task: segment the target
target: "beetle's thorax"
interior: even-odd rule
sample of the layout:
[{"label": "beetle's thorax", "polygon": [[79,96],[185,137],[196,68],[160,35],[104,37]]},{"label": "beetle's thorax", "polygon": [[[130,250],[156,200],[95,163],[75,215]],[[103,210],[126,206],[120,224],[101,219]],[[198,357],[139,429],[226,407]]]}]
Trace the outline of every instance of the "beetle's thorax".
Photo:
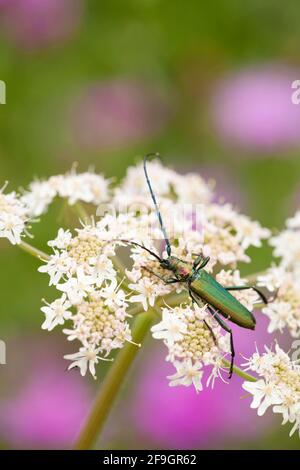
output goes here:
[{"label": "beetle's thorax", "polygon": [[190,276],[191,272],[191,266],[187,263],[171,255],[168,259],[169,269],[174,272],[174,273],[178,279],[186,279]]}]

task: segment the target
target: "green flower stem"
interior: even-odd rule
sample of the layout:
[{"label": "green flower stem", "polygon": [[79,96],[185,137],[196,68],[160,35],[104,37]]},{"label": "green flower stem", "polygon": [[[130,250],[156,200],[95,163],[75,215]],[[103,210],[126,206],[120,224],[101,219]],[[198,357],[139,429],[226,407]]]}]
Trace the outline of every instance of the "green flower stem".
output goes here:
[{"label": "green flower stem", "polygon": [[[101,387],[98,395],[95,400],[91,413],[84,427],[81,432],[75,445],[75,449],[82,450],[91,448],[95,442],[97,437],[101,431],[120,390],[129,369],[138,352],[139,348],[131,343],[127,343],[117,356],[114,362],[110,368]],[[151,308],[148,312],[144,312],[137,316],[133,327],[132,334],[133,340],[137,343],[142,343],[149,330],[155,318],[155,314]]]},{"label": "green flower stem", "polygon": [[[79,436],[74,448],[80,450],[88,449],[92,447],[96,440],[104,425],[121,387],[126,377],[128,371],[138,352],[139,348],[131,343],[127,343],[124,347],[118,354],[110,368],[100,388],[98,396],[96,398],[90,414]],[[128,313],[133,316],[137,317],[134,322],[132,333],[133,340],[140,345],[146,336],[152,324],[157,318],[158,309],[164,304],[164,299],[159,299],[155,306],[146,312],[142,311],[140,305],[135,306],[129,309]],[[187,291],[179,294],[172,294],[166,297],[166,303],[170,306],[175,306],[188,299]]]},{"label": "green flower stem", "polygon": [[88,221],[90,218],[89,214],[88,213],[84,207],[80,202],[78,202],[71,206],[71,207],[76,215],[84,222]]},{"label": "green flower stem", "polygon": [[28,242],[21,241],[21,243],[17,245],[24,251],[37,258],[41,260],[46,261],[50,259],[49,255],[27,243]]},{"label": "green flower stem", "polygon": [[[237,366],[234,366],[233,368],[233,372],[240,377],[247,381],[254,382],[258,381],[256,380],[258,379],[244,371]],[[229,369],[230,367],[230,361],[226,360],[228,359],[223,359],[222,361],[225,367]]]}]

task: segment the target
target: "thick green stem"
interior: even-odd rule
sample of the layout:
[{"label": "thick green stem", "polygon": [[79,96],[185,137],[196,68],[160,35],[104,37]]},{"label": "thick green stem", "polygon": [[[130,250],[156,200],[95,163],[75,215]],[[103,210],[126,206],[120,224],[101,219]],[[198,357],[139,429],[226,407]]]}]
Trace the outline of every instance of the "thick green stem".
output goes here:
[{"label": "thick green stem", "polygon": [[41,260],[46,261],[50,259],[49,255],[27,243],[28,242],[21,241],[21,242],[18,246],[24,251],[37,258]]},{"label": "thick green stem", "polygon": [[74,212],[82,221],[83,222],[87,222],[90,218],[89,214],[80,202],[78,202],[71,206]]},{"label": "thick green stem", "polygon": [[[96,398],[89,417],[75,444],[75,449],[81,450],[91,448],[95,442],[97,437],[101,431],[115,401],[129,369],[138,352],[139,348],[131,343],[127,343],[119,353],[107,374],[98,394]],[[151,308],[148,312],[142,313],[136,318],[133,328],[132,334],[133,340],[137,343],[141,343],[145,337],[149,330],[151,325],[155,318],[154,313]]]}]

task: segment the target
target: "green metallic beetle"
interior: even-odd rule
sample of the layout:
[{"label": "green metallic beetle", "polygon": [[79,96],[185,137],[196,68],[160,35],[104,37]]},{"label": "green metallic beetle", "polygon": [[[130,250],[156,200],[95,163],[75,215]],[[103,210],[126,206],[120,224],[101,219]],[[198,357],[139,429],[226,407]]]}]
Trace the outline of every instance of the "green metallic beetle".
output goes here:
[{"label": "green metallic beetle", "polygon": [[[185,284],[193,302],[198,304],[202,301],[207,302],[207,308],[210,313],[223,329],[230,334],[231,356],[231,362],[229,374],[229,378],[232,377],[235,354],[232,331],[222,317],[234,323],[243,328],[255,330],[256,320],[252,313],[233,296],[229,291],[251,289],[255,290],[265,304],[267,300],[264,294],[254,286],[234,286],[224,287],[219,283],[204,269],[210,259],[209,257],[198,256],[192,265],[178,258],[171,255],[171,245],[166,232],[159,209],[149,178],[146,165],[147,159],[151,156],[158,156],[158,154],[149,154],[144,157],[144,170],[147,183],[155,208],[166,246],[167,258],[162,258],[152,251],[138,243],[126,240],[123,241],[140,247],[148,252],[157,259],[162,268],[173,273],[172,277],[164,277],[145,267],[146,271],[147,270],[167,284],[180,283]],[[213,337],[215,339],[213,332],[210,326],[205,322]]]}]

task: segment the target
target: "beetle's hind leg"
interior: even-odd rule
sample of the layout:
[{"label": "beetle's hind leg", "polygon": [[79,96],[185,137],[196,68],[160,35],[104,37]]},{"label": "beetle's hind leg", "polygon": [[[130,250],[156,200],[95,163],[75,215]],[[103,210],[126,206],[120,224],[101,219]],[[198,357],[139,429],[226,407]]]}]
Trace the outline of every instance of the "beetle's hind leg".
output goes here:
[{"label": "beetle's hind leg", "polygon": [[210,306],[208,306],[208,309],[211,314],[223,329],[230,334],[230,339],[231,357],[231,361],[229,375],[229,379],[232,377],[233,371],[235,352],[233,338],[233,334],[231,329],[226,323],[220,316],[217,311],[216,311]]},{"label": "beetle's hind leg", "polygon": [[[205,325],[209,331],[211,335],[216,346],[217,346],[217,340],[212,328],[204,318],[203,321]],[[198,300],[197,298],[191,290],[189,290],[189,294],[191,298],[193,303],[195,303],[199,306]]]},{"label": "beetle's hind leg", "polygon": [[268,304],[268,300],[261,290],[254,286],[231,286],[227,287],[223,287],[227,290],[232,291],[246,290],[251,289],[255,291],[259,296],[263,302],[263,303]]}]

